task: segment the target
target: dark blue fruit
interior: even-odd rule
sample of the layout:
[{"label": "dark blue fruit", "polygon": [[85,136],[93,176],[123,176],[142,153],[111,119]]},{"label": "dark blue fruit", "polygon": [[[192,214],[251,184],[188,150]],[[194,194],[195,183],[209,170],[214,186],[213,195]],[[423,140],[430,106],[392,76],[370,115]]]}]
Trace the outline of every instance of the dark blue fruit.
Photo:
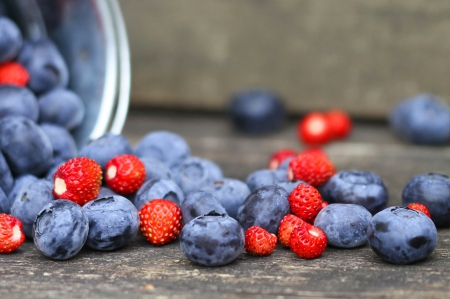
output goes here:
[{"label": "dark blue fruit", "polygon": [[32,174],[38,176],[45,174],[53,164],[53,151],[51,143],[48,137],[40,127],[36,123],[29,119],[21,116],[7,116],[0,119],[0,149],[3,153],[14,176],[26,174]]},{"label": "dark blue fruit", "polygon": [[8,210],[10,209],[10,205],[9,200],[7,196],[4,191],[0,187],[0,213],[7,213],[9,214]]},{"label": "dark blue fruit", "polygon": [[39,179],[35,176],[30,174],[26,174],[15,178],[13,187],[8,195],[8,202],[6,210],[4,212],[9,214],[12,206],[17,195],[22,190],[20,189],[25,188],[32,183]]},{"label": "dark blue fruit", "polygon": [[89,227],[89,221],[81,206],[69,200],[54,200],[43,208],[37,216],[33,226],[33,236],[34,242],[38,250],[44,255],[52,259],[61,260],[66,260],[75,256],[81,249],[84,245],[88,235]]},{"label": "dark blue fruit", "polygon": [[184,193],[180,188],[174,181],[170,180],[152,180],[144,183],[137,192],[133,201],[137,209],[140,210],[143,205],[147,202],[156,199],[168,199],[180,206],[184,199]]},{"label": "dark blue fruit", "polygon": [[173,175],[170,169],[164,163],[157,159],[148,157],[141,157],[140,159],[143,164],[144,164],[146,173],[146,177],[145,181],[148,181],[156,179],[166,179],[173,180]]},{"label": "dark blue fruit", "polygon": [[234,127],[239,131],[249,134],[255,135],[269,133],[274,131],[280,129],[286,120],[286,114],[284,106],[279,95],[269,90],[255,88],[241,91],[232,96],[229,104],[228,113]]},{"label": "dark blue fruit", "polygon": [[196,217],[185,225],[182,230],[180,236],[180,246],[182,251],[186,258],[192,262],[205,266],[222,266],[232,262],[243,252],[245,244],[245,239],[244,230],[236,220],[224,214],[212,213],[207,215]]},{"label": "dark blue fruit", "polygon": [[280,223],[284,216],[289,213],[290,209],[288,198],[288,194],[285,189],[277,185],[266,185],[255,190],[246,198],[244,202],[238,210],[237,219],[245,230],[254,225],[259,226],[271,233],[277,234]]},{"label": "dark blue fruit", "polygon": [[225,209],[229,216],[236,219],[238,210],[245,200],[250,193],[250,189],[248,188],[247,184],[239,180],[231,178],[225,178],[203,187],[202,186],[201,190],[211,193],[220,203]]},{"label": "dark blue fruit", "polygon": [[165,164],[174,172],[176,172],[183,162],[190,156],[191,152],[190,148],[186,140],[179,135],[168,131],[153,131],[144,136],[138,143],[135,148],[135,155],[141,158],[146,157],[154,158],[159,160]]},{"label": "dark blue fruit", "polygon": [[82,207],[87,216],[89,221],[89,231],[86,243],[88,247],[99,250],[113,250],[127,245],[138,233],[140,221],[138,212],[134,205],[129,200],[124,197],[116,195],[97,199],[89,202]]},{"label": "dark blue fruit", "polygon": [[27,88],[20,87],[12,85],[0,85],[0,117],[11,115],[20,115],[28,118],[35,122],[38,120],[39,114],[39,110],[38,101],[35,95]]},{"label": "dark blue fruit", "polygon": [[217,198],[216,198],[210,193],[202,191],[191,192],[185,199],[181,205],[182,219],[186,223],[199,216],[207,214],[214,211],[220,214],[227,214],[226,210],[221,204]]},{"label": "dark blue fruit", "polygon": [[45,179],[40,179],[23,188],[18,192],[11,208],[11,214],[22,221],[24,234],[28,237],[32,237],[32,228],[36,217],[43,207],[54,200],[54,197],[52,193],[53,183]]},{"label": "dark blue fruit", "polygon": [[38,39],[40,40],[27,41],[23,43],[23,46],[17,58],[18,62],[20,63],[28,70],[30,77],[28,84],[29,88],[38,94],[46,92],[58,87],[66,87],[69,80],[69,74],[67,66],[63,58],[55,44],[49,39]]},{"label": "dark blue fruit", "polygon": [[373,216],[369,224],[367,234],[369,243],[374,252],[384,260],[393,264],[410,264],[424,259],[432,253],[436,246],[438,237],[436,227],[429,217],[422,213],[414,210],[402,207],[389,207]]},{"label": "dark blue fruit", "polygon": [[295,181],[282,182],[276,184],[284,188],[287,192],[289,194],[300,184],[309,185],[309,184],[301,180],[297,180]]},{"label": "dark blue fruit", "polygon": [[246,183],[251,191],[253,191],[260,187],[267,185],[278,184],[284,182],[288,182],[289,180],[287,175],[287,171],[283,170],[277,170],[261,169],[254,172],[248,175],[246,179]]},{"label": "dark blue fruit", "polygon": [[323,200],[329,203],[359,204],[366,208],[370,212],[374,214],[380,211],[386,207],[388,202],[388,191],[386,186],[380,177],[372,172],[356,170],[349,170],[345,171],[341,171],[332,176],[320,189]]},{"label": "dark blue fruit", "polygon": [[394,107],[389,117],[390,128],[401,138],[408,142],[427,145],[437,145],[446,143],[450,141],[450,109],[446,103],[432,94],[423,93],[403,100]]},{"label": "dark blue fruit", "polygon": [[43,123],[39,125],[44,132],[48,136],[52,146],[53,152],[53,166],[58,165],[68,160],[77,156],[78,151],[75,140],[68,130],[61,126],[54,124],[47,123]]},{"label": "dark blue fruit", "polygon": [[0,16],[0,63],[1,63],[13,60],[19,52],[22,46],[23,42],[23,38],[20,30],[16,24],[10,19],[4,16]]},{"label": "dark blue fruit", "polygon": [[367,229],[372,216],[370,212],[367,209],[360,205],[350,204],[330,204],[321,210],[314,220],[314,225],[324,231],[329,245],[342,248],[354,248],[366,244],[367,240]]},{"label": "dark blue fruit", "polygon": [[404,188],[402,194],[402,204],[406,206],[411,203],[417,202],[427,206],[433,221],[437,227],[448,226],[450,223],[450,179],[445,175],[434,173],[429,173],[425,174],[420,174],[410,179]]},{"label": "dark blue fruit", "polygon": [[85,107],[83,101],[77,94],[70,90],[63,88],[55,88],[43,94],[38,98],[39,112],[39,123],[50,123],[58,125],[65,128],[70,131],[78,127],[82,123],[85,113]]},{"label": "dark blue fruit", "polygon": [[0,150],[0,188],[4,191],[6,195],[9,195],[14,185],[14,179],[8,164]]},{"label": "dark blue fruit", "polygon": [[118,195],[120,194],[118,194],[108,187],[104,186],[102,186],[101,185],[99,194],[97,198],[109,197],[111,196]]}]

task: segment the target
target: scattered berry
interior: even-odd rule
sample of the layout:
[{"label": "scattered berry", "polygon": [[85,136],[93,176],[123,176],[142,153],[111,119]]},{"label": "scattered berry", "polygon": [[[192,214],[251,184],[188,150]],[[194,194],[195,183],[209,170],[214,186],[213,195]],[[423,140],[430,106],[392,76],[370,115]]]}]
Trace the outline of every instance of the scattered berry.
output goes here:
[{"label": "scattered berry", "polygon": [[174,181],[165,179],[156,179],[154,180],[145,182],[139,189],[132,200],[137,209],[140,210],[143,205],[147,202],[152,200],[161,198],[165,199],[169,199],[179,206],[181,205],[185,198],[183,191],[180,188]]},{"label": "scattered berry", "polygon": [[418,203],[411,203],[407,205],[407,209],[408,208],[419,211],[423,213],[429,217],[431,218],[431,217],[430,213],[428,209],[425,205]]},{"label": "scattered berry", "polygon": [[278,232],[278,238],[281,244],[287,247],[291,246],[289,244],[290,236],[292,232],[296,227],[307,224],[307,223],[300,218],[292,214],[288,214],[281,220]]},{"label": "scattered berry", "polygon": [[291,212],[298,217],[307,222],[311,223],[320,211],[322,208],[322,198],[318,190],[312,186],[303,184],[299,184],[290,194],[288,198],[290,206]]},{"label": "scattered berry", "polygon": [[245,234],[245,248],[248,253],[253,255],[260,256],[267,256],[271,254],[275,250],[277,243],[277,236],[268,232],[268,231],[260,227],[256,226],[251,226],[253,227],[248,228]]},{"label": "scattered berry", "polygon": [[162,199],[155,199],[145,203],[139,211],[140,223],[140,230],[149,242],[155,245],[163,245],[176,239],[181,229],[181,218],[182,220],[181,210],[175,203],[170,200]]},{"label": "scattered berry", "polygon": [[351,119],[348,114],[341,110],[337,109],[334,109],[329,111],[325,114],[331,130],[333,139],[343,139],[347,137],[350,133],[352,129],[352,123]]},{"label": "scattered berry", "polygon": [[29,80],[29,75],[27,70],[20,64],[16,62],[7,62],[0,65],[0,85],[15,85],[21,87],[25,87]]},{"label": "scattered berry", "polygon": [[287,158],[296,156],[297,152],[295,150],[288,148],[284,148],[279,150],[272,154],[269,160],[268,165],[268,169],[272,170],[276,170]]},{"label": "scattered berry", "polygon": [[305,152],[306,153],[301,153],[289,163],[288,174],[288,178],[291,180],[301,180],[315,187],[318,187],[324,184],[330,177],[336,173],[336,169],[330,159],[325,155],[315,153]]},{"label": "scattered berry", "polygon": [[56,199],[66,199],[71,200],[82,206],[88,202],[97,198],[99,193],[102,182],[102,171],[100,165],[93,160],[86,157],[78,157],[71,159],[59,166],[54,175],[54,184],[53,193]]},{"label": "scattered berry", "polygon": [[300,257],[306,259],[312,259],[317,258],[322,255],[325,250],[327,246],[327,238],[325,234],[321,229],[311,225],[302,225],[297,227],[292,231],[289,244],[291,249]]},{"label": "scattered berry", "polygon": [[305,144],[312,145],[321,145],[327,143],[331,141],[332,135],[332,131],[330,127],[329,123],[325,114],[320,112],[312,112],[303,117],[299,122],[297,126],[297,131],[298,137],[301,142]]},{"label": "scattered berry", "polygon": [[181,206],[182,217],[184,222],[187,223],[196,217],[204,215],[214,211],[220,214],[227,214],[225,209],[217,198],[208,192],[200,191],[195,191],[187,195]]},{"label": "scattered berry", "polygon": [[106,173],[105,180],[108,186],[114,191],[120,194],[131,194],[136,192],[142,185],[145,180],[146,175],[145,170],[145,165],[141,162],[139,158],[133,155],[129,154],[123,154],[115,157],[109,161],[106,165]]},{"label": "scattered berry", "polygon": [[17,250],[25,240],[25,236],[22,230],[22,222],[17,218],[11,215],[2,213],[0,216],[0,253],[10,253]]}]

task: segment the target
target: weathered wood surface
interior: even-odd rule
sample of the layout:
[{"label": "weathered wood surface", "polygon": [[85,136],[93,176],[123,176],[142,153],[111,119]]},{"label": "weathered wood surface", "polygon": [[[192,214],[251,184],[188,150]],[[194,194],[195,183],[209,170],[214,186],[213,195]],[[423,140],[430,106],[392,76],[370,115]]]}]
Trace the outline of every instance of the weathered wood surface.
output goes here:
[{"label": "weathered wood surface", "polygon": [[333,106],[341,107],[356,116],[382,118],[397,99],[420,92],[429,91],[441,96],[450,104],[450,86],[448,82],[450,71],[446,64],[450,50],[450,43],[447,37],[450,30],[450,2],[446,0],[288,0],[266,1],[245,0],[235,1],[213,0],[131,0],[120,0],[128,30],[132,56],[133,84],[133,104],[156,107],[180,107],[220,111],[227,103],[227,97],[240,88],[250,86],[260,86],[273,88],[284,96],[290,112],[300,113],[314,109],[323,109]]},{"label": "weathered wood surface", "polygon": [[[67,261],[53,261],[43,256],[36,250],[32,241],[28,241],[15,253],[8,255],[0,255],[0,298],[59,298],[243,298],[426,298],[448,298],[450,290],[450,229],[440,229],[438,247],[429,258],[413,265],[397,266],[385,263],[367,246],[350,250],[328,248],[322,257],[314,260],[304,260],[297,258],[293,252],[279,246],[271,256],[264,258],[253,257],[243,252],[233,264],[222,267],[207,268],[192,264],[181,253],[178,242],[161,247],[152,246],[141,236],[136,237],[127,247],[111,252],[102,252],[84,249],[75,257]],[[249,138],[233,131],[224,117],[220,115],[176,113],[171,112],[131,111],[123,133],[134,144],[148,132],[161,129],[170,130],[183,135],[191,145],[193,155],[207,157],[217,162],[223,169],[226,176],[244,179],[252,171],[265,167],[270,153],[282,147],[301,148],[295,137],[295,121],[291,122],[281,131],[270,136]],[[325,148],[339,170],[350,169],[361,169],[373,171],[382,177],[390,190],[391,206],[400,204],[401,190],[412,175],[432,171],[450,174],[450,147],[435,148],[412,146],[401,143],[392,135],[384,124],[367,124],[359,123],[348,140],[331,144]]]}]

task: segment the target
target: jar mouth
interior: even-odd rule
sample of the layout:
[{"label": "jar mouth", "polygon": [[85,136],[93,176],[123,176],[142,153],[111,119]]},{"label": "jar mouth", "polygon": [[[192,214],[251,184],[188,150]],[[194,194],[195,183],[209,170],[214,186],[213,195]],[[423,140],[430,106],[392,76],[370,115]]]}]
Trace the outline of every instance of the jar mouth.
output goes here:
[{"label": "jar mouth", "polygon": [[67,64],[70,77],[68,88],[78,94],[85,104],[85,118],[82,124],[72,132],[78,147],[109,132],[116,134],[120,134],[124,125],[128,111],[131,82],[130,54],[128,40],[125,25],[118,1],[114,0],[103,1],[99,0],[0,0],[5,4],[12,17],[21,28],[24,38],[33,40],[49,36],[58,47]]}]

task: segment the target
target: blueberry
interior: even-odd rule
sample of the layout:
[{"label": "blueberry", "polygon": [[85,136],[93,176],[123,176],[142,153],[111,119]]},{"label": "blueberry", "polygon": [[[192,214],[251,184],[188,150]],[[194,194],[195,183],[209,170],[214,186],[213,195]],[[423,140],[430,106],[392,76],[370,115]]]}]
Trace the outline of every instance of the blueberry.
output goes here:
[{"label": "blueberry", "polygon": [[23,42],[23,38],[20,30],[18,26],[10,19],[4,16],[0,16],[0,63],[13,60],[19,52],[22,46]]},{"label": "blueberry", "polygon": [[432,94],[423,93],[403,100],[394,107],[389,117],[390,128],[400,137],[406,141],[418,144],[431,145],[437,145],[447,143],[450,139],[450,109],[447,104]]},{"label": "blueberry", "polygon": [[191,192],[185,199],[181,205],[181,209],[183,221],[186,223],[199,216],[207,214],[214,211],[220,214],[227,214],[226,210],[221,204],[217,198],[216,198],[210,193],[202,191]]},{"label": "blueberry", "polygon": [[78,156],[82,157],[82,156],[90,158],[94,160],[101,166],[104,173],[106,172],[106,166],[107,162],[113,158],[118,155],[127,154],[132,154],[133,150],[127,138],[120,134],[107,133],[99,138],[89,142],[89,143],[81,147]]},{"label": "blueberry", "polygon": [[309,184],[301,180],[297,180],[295,181],[281,182],[276,185],[280,185],[278,186],[283,187],[287,192],[289,194],[300,184],[302,184],[309,185]]},{"label": "blueberry", "polygon": [[8,164],[4,156],[0,150],[0,188],[4,191],[6,195],[9,195],[14,185],[14,179]]},{"label": "blueberry", "polygon": [[0,188],[0,213],[7,213],[9,214],[8,210],[10,209],[10,204],[9,200],[7,196],[1,187]]},{"label": "blueberry", "polygon": [[281,170],[277,170],[261,169],[254,172],[247,176],[246,182],[251,192],[262,186],[276,184],[289,181],[287,174],[287,171]]},{"label": "blueberry", "polygon": [[232,96],[230,102],[228,109],[229,116],[234,126],[237,130],[245,133],[254,135],[270,133],[281,128],[286,120],[286,114],[284,106],[279,95],[266,89],[255,88],[241,91]]},{"label": "blueberry", "polygon": [[349,204],[331,204],[322,209],[316,217],[314,223],[315,226],[321,229],[325,232],[327,239],[329,245],[342,248],[354,248],[366,244],[367,240],[367,229],[372,216],[370,212],[361,205]]},{"label": "blueberry", "polygon": [[52,259],[61,260],[66,260],[75,256],[85,244],[88,235],[89,227],[89,222],[87,216],[81,206],[69,200],[54,200],[43,208],[37,216],[33,226],[33,236],[34,242],[38,250],[44,255]]},{"label": "blueberry", "polygon": [[436,246],[438,237],[436,227],[429,217],[420,212],[406,208],[400,207],[390,207],[385,209],[373,216],[369,224],[367,234],[369,243],[374,252],[384,260],[393,264],[410,264],[424,259],[432,253]]},{"label": "blueberry", "polygon": [[402,192],[402,204],[406,206],[411,203],[417,202],[426,206],[430,212],[431,218],[437,227],[448,226],[450,223],[450,179],[445,175],[434,173],[428,173],[424,174],[420,174],[415,176],[408,181]]},{"label": "blueberry", "polygon": [[154,199],[168,199],[174,202],[180,206],[184,199],[184,194],[178,185],[174,181],[170,180],[161,180],[154,180],[145,182],[140,188],[137,192],[134,199],[134,204],[139,211],[145,203]]},{"label": "blueberry", "polygon": [[186,258],[192,262],[205,266],[222,266],[230,263],[236,259],[244,250],[245,240],[244,230],[236,220],[224,214],[212,213],[205,215],[196,217],[185,225],[182,230],[180,236],[180,246],[182,251]]},{"label": "blueberry", "polygon": [[140,159],[143,163],[145,165],[146,177],[145,181],[148,181],[156,179],[164,179],[173,180],[174,178],[172,173],[168,166],[164,164],[164,163],[157,159],[148,157],[141,157]]},{"label": "blueberry", "polygon": [[371,172],[356,170],[348,170],[344,171],[341,171],[332,176],[320,189],[323,200],[329,203],[336,203],[357,204],[361,205],[374,214],[380,211],[386,207],[388,202],[388,191],[386,186],[380,177]]},{"label": "blueberry", "polygon": [[39,125],[44,132],[48,136],[53,148],[53,166],[58,165],[72,158],[76,157],[78,152],[75,140],[68,130],[61,126],[54,124],[47,123],[43,123]]},{"label": "blueberry", "polygon": [[0,149],[3,153],[14,176],[26,174],[32,174],[38,176],[45,174],[53,164],[53,151],[50,140],[40,127],[30,119],[20,116],[7,116],[0,119]]},{"label": "blueberry", "polygon": [[52,193],[53,183],[45,179],[38,179],[20,190],[15,197],[11,210],[11,214],[21,220],[23,224],[23,232],[28,237],[32,237],[32,229],[34,220],[43,207],[54,200],[54,197]]},{"label": "blueberry", "polygon": [[191,192],[199,190],[202,186],[207,185],[219,180],[223,179],[223,174],[221,169],[218,165],[211,161],[207,159],[198,157],[188,157],[181,165],[179,169],[175,174],[175,181],[180,187],[185,195],[189,194]]},{"label": "blueberry", "polygon": [[7,207],[5,211],[6,213],[10,213],[11,209],[12,206],[17,195],[17,194],[21,192],[22,188],[25,188],[35,181],[39,178],[35,176],[30,174],[25,174],[15,178],[13,187],[8,195],[8,202]]},{"label": "blueberry", "polygon": [[38,101],[35,95],[27,88],[11,85],[1,85],[0,88],[0,117],[11,115],[20,115],[28,118],[36,122],[39,116],[39,110]]},{"label": "blueberry", "polygon": [[220,203],[225,209],[229,216],[236,219],[237,217],[237,212],[239,208],[250,193],[250,189],[248,187],[246,183],[237,179],[229,178],[225,178],[209,185],[203,186],[201,190],[211,193]]},{"label": "blueberry", "polygon": [[97,198],[108,197],[118,195],[120,194],[118,194],[108,187],[104,186],[102,186],[101,185],[99,194]]},{"label": "blueberry", "polygon": [[51,40],[43,38],[41,39],[30,41],[25,41],[21,50],[17,58],[18,62],[24,66],[28,70],[30,77],[28,84],[29,88],[38,94],[46,92],[58,87],[66,87],[69,80],[69,74],[67,66],[59,50]]},{"label": "blueberry", "polygon": [[82,207],[89,220],[89,231],[86,243],[88,247],[99,250],[113,250],[127,245],[138,233],[140,221],[138,212],[134,205],[129,200],[121,196],[117,195],[95,199]]},{"label": "blueberry", "polygon": [[70,131],[78,127],[82,123],[85,113],[85,107],[83,101],[77,94],[70,90],[62,88],[56,88],[43,94],[38,98],[39,112],[39,123],[52,123],[63,127]]},{"label": "blueberry", "polygon": [[259,226],[271,233],[277,234],[280,223],[282,219],[290,210],[288,199],[288,193],[281,187],[277,185],[267,185],[259,188],[250,193],[238,210],[237,219],[245,230],[254,225]]},{"label": "blueberry", "polygon": [[145,157],[155,158],[166,164],[174,173],[181,165],[190,155],[191,151],[189,146],[185,139],[174,133],[166,131],[153,131],[144,136],[137,144],[134,152],[139,158]]}]

